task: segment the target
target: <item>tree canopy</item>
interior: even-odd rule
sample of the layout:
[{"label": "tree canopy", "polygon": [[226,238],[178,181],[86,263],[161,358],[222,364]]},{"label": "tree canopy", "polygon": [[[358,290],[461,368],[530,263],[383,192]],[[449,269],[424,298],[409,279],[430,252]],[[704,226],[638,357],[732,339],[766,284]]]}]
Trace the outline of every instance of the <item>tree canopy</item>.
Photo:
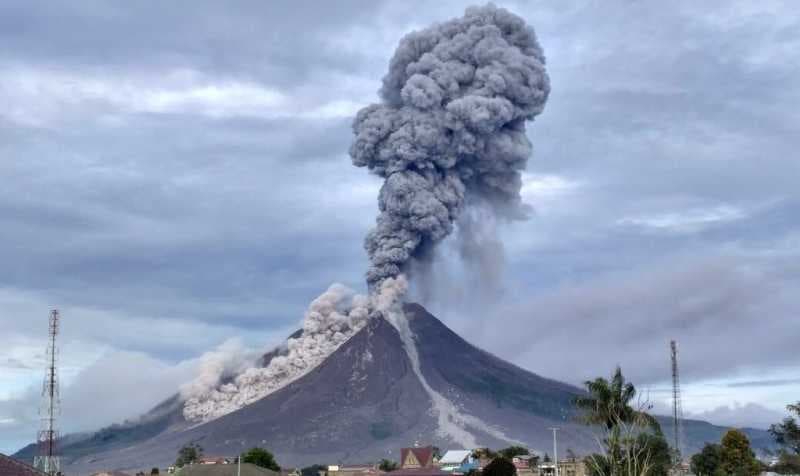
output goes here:
[{"label": "tree canopy", "polygon": [[631,405],[636,394],[635,386],[630,382],[626,382],[620,367],[618,365],[610,381],[602,377],[584,382],[589,395],[576,397],[574,402],[578,409],[583,411],[582,418],[585,423],[592,425],[603,425],[608,430],[612,430],[621,424],[634,423],[639,419],[657,433],[661,433],[660,425],[655,418],[640,409],[635,408]]},{"label": "tree canopy", "polygon": [[178,455],[175,464],[176,467],[182,467],[189,464],[197,463],[203,454],[203,450],[200,445],[192,443],[185,445],[178,451]]},{"label": "tree canopy", "polygon": [[272,453],[266,449],[255,447],[249,450],[242,455],[242,462],[253,464],[257,466],[275,471],[280,471],[280,467],[277,463]]},{"label": "tree canopy", "polygon": [[511,461],[503,457],[496,457],[483,469],[482,474],[484,476],[516,476],[516,468]]},{"label": "tree canopy", "polygon": [[706,443],[700,452],[691,457],[690,464],[691,472],[698,476],[712,476],[716,474],[716,472],[720,465],[721,453],[721,449],[719,444],[711,443]]},{"label": "tree canopy", "polygon": [[760,474],[761,470],[761,465],[755,457],[755,455],[750,446],[750,442],[745,434],[739,430],[734,429],[729,431],[723,436],[720,447],[720,458],[719,471],[723,474],[737,476],[754,476]]},{"label": "tree canopy", "polygon": [[[786,417],[781,424],[773,424],[769,430],[778,444],[797,455],[800,455],[800,422],[796,419],[792,417]],[[800,418],[800,403],[787,405],[787,410]]]},{"label": "tree canopy", "polygon": [[505,448],[498,451],[498,454],[503,457],[510,460],[515,456],[524,455],[529,455],[530,453],[528,449],[524,447],[520,446],[511,446],[506,448]]},{"label": "tree canopy", "polygon": [[379,469],[382,471],[386,472],[390,472],[396,470],[399,466],[397,462],[386,459],[382,459],[379,464]]}]

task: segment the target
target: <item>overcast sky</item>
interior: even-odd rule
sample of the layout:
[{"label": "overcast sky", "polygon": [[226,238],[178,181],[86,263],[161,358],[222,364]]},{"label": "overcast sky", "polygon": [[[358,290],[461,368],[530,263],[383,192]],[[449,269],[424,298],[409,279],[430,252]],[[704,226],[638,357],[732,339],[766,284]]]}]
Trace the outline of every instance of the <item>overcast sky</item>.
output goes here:
[{"label": "overcast sky", "polygon": [[[58,307],[64,316],[60,355],[65,432],[90,430],[141,413],[191,376],[197,357],[234,337],[247,347],[269,348],[296,328],[306,304],[335,280],[364,291],[365,256],[361,240],[374,221],[379,180],[352,166],[347,154],[354,112],[373,101],[396,43],[405,32],[462,14],[467,2],[160,1],[126,1],[0,2],[0,430],[0,452],[11,452],[34,438],[49,308]],[[663,409],[669,404],[669,340],[679,340],[685,412],[720,424],[766,426],[782,417],[784,405],[800,399],[800,143],[800,12],[792,1],[554,1],[497,2],[525,18],[535,28],[547,57],[553,92],[543,114],[528,129],[535,151],[525,176],[523,199],[535,209],[529,220],[498,226],[506,258],[496,266],[499,283],[481,293],[483,283],[464,278],[444,242],[428,307],[475,344],[539,374],[574,383],[611,372],[615,363]]]}]

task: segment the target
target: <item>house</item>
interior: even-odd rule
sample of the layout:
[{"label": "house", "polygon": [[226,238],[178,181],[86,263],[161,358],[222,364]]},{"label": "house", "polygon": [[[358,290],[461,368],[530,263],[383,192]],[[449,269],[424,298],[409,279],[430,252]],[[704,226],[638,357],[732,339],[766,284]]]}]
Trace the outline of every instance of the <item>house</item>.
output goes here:
[{"label": "house", "polygon": [[97,472],[92,474],[91,476],[131,476],[126,473],[125,473],[118,471],[100,471],[102,472]]},{"label": "house", "polygon": [[402,447],[401,452],[400,469],[416,469],[433,467],[434,463],[434,451],[432,446],[423,447],[403,448]]},{"label": "house", "polygon": [[328,467],[328,476],[377,476],[383,474],[379,469],[371,465],[361,465],[345,466],[333,465]]},{"label": "house", "polygon": [[392,476],[452,476],[452,473],[443,471],[436,466],[433,447],[430,446],[426,447],[401,448],[400,468],[391,473]]},{"label": "house", "polygon": [[226,464],[230,464],[234,462],[235,458],[224,457],[220,456],[205,456],[198,459],[198,464],[205,465]]},{"label": "house", "polygon": [[533,475],[536,471],[539,461],[539,457],[535,455],[517,455],[512,458],[512,464],[516,467],[518,476],[526,476]]},{"label": "house", "polygon": [[558,470],[559,476],[586,476],[588,472],[587,473],[586,467],[583,461],[575,458],[568,458],[566,459],[559,460],[558,465]]},{"label": "house", "polygon": [[[179,476],[237,476],[239,468],[237,464],[195,464],[185,466],[178,471]],[[280,473],[248,463],[241,463],[241,476],[280,476]]]},{"label": "house", "polygon": [[473,457],[473,453],[472,450],[448,450],[441,458],[439,461],[439,468],[443,471],[458,474],[465,474],[472,470],[477,470],[479,465],[477,458]]},{"label": "house", "polygon": [[16,459],[0,454],[0,475],[5,476],[45,476],[45,473],[41,472],[33,467]]}]

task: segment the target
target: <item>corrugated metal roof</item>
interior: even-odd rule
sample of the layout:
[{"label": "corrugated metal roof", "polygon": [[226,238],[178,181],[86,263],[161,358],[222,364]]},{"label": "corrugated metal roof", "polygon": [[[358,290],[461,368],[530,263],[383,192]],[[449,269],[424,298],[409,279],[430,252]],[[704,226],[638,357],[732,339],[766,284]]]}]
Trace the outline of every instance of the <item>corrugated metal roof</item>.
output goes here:
[{"label": "corrugated metal roof", "polygon": [[459,464],[469,457],[471,450],[448,450],[442,457],[439,461],[440,464]]}]

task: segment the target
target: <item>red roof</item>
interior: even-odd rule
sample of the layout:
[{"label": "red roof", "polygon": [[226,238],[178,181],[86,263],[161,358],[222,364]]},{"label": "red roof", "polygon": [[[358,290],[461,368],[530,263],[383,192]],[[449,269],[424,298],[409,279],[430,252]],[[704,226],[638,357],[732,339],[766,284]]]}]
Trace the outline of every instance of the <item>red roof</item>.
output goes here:
[{"label": "red roof", "polygon": [[0,455],[0,475],[5,476],[44,476],[44,474],[33,467],[20,461],[1,454]]},{"label": "red roof", "polygon": [[[406,469],[427,468],[433,466],[433,447],[430,446],[426,447],[402,448],[400,464],[401,469]],[[413,455],[412,461],[416,460],[415,464],[409,464],[409,452]]]}]

